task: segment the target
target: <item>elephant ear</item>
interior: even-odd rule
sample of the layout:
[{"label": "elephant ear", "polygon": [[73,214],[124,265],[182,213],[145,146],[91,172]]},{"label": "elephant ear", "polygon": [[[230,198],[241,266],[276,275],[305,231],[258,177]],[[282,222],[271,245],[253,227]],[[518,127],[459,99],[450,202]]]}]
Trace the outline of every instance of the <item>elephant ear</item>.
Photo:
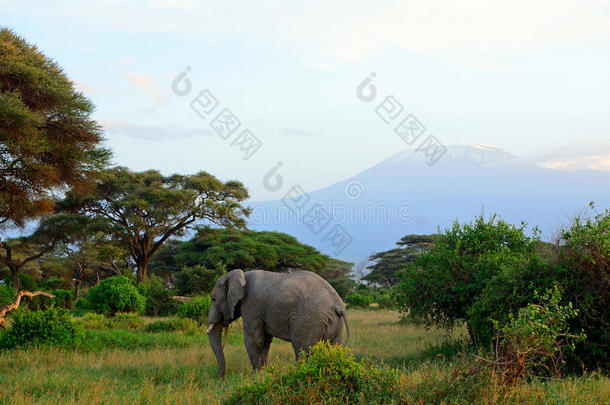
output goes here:
[{"label": "elephant ear", "polygon": [[240,300],[244,297],[246,282],[244,274],[242,270],[237,269],[230,271],[227,275],[227,298],[231,319],[235,319],[235,311],[236,307]]}]

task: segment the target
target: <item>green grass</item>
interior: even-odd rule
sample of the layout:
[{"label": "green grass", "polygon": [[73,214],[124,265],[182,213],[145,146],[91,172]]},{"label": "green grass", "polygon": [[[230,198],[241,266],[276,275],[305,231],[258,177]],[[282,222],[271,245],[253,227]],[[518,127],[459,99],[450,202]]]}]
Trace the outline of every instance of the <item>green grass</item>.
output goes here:
[{"label": "green grass", "polygon": [[[225,352],[227,360],[226,378],[220,381],[216,377],[216,364],[203,328],[182,332],[145,332],[145,326],[140,329],[87,329],[85,340],[73,349],[42,347],[0,352],[0,404],[77,403],[97,404],[102,403],[218,403],[241,383],[262,378],[261,374],[252,372],[243,343],[241,324],[237,323],[231,329]],[[476,382],[453,375],[452,363],[462,346],[449,343],[444,332],[434,329],[426,331],[423,327],[411,324],[400,324],[397,312],[350,310],[349,315],[352,332],[350,347],[357,358],[370,358],[374,363],[397,367],[401,372],[401,381],[407,401],[439,402],[522,403],[610,403],[610,378],[597,375],[554,381],[534,381],[507,388],[500,388],[492,382],[472,389]],[[282,369],[295,360],[289,343],[275,339],[270,350],[270,362],[275,368]],[[465,329],[452,332],[451,339],[462,339],[466,337]],[[159,319],[145,319],[145,324]]]}]

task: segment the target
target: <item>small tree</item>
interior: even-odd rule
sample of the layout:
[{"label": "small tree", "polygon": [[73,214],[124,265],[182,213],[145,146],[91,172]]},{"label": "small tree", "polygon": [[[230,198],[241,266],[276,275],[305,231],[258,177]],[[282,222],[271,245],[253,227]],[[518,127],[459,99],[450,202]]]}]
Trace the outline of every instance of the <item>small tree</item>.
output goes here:
[{"label": "small tree", "polygon": [[61,204],[61,208],[108,220],[114,225],[114,234],[124,242],[137,268],[137,282],[145,281],[147,276],[147,264],[151,258],[169,238],[183,235],[186,229],[193,226],[197,221],[206,221],[219,226],[238,227],[245,227],[245,218],[250,212],[239,203],[248,198],[247,189],[238,181],[221,182],[210,174],[203,172],[188,176],[180,175],[164,176],[157,171],[133,172],[126,168],[119,167],[102,172],[92,191],[87,193],[71,192]]}]

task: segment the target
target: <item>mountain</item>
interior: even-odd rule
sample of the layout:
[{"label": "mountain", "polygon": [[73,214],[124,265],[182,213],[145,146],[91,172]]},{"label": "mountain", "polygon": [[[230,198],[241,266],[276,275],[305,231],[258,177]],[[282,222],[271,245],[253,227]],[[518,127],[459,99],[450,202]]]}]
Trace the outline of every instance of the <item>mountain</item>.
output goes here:
[{"label": "mountain", "polygon": [[487,145],[448,145],[446,153],[433,166],[427,165],[427,157],[420,151],[411,149],[402,151],[344,181],[310,193],[304,198],[296,201],[307,201],[302,207],[294,206],[294,200],[288,199],[252,203],[254,211],[249,223],[250,229],[286,232],[330,255],[355,262],[365,261],[371,253],[392,248],[397,240],[406,234],[417,233],[432,233],[449,226],[454,220],[469,221],[482,212],[499,214],[503,219],[516,224],[526,220],[530,228],[537,225],[542,231],[544,239],[551,239],[560,227],[569,224],[570,218],[587,209],[589,201],[594,201],[599,208],[610,206],[610,173],[592,170],[560,171],[540,166],[530,159],[522,159],[498,147]]}]

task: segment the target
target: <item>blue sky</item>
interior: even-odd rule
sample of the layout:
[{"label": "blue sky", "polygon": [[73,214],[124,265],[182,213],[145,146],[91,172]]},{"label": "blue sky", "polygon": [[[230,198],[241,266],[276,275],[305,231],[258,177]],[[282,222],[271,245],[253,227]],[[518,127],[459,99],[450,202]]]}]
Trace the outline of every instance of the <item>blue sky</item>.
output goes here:
[{"label": "blue sky", "polygon": [[[279,161],[283,176],[311,191],[344,179],[407,147],[374,112],[377,101],[391,94],[444,144],[494,144],[520,156],[538,157],[545,165],[566,169],[587,168],[610,169],[610,1],[368,1],[252,2],[240,1],[150,0],[102,1],[0,1],[0,25],[10,27],[55,60],[97,106],[95,116],[106,128],[107,143],[114,150],[116,163],[140,170],[155,168],[167,173],[206,170],[224,179],[236,178],[246,183],[254,199],[278,198],[262,186],[262,177]],[[229,141],[221,139],[189,106],[191,99],[206,88],[262,142],[262,147],[247,161]],[[373,71],[379,95],[376,103],[364,103],[356,97],[356,87]],[[171,91],[172,80],[188,66],[193,91],[181,98]]]}]

